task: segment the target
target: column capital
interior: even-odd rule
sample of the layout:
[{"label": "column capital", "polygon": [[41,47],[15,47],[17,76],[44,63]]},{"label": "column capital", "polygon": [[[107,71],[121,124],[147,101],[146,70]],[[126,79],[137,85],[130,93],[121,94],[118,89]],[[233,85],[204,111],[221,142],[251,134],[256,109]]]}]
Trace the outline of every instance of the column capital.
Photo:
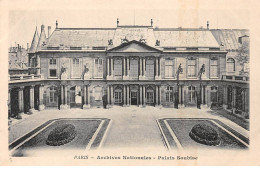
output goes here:
[{"label": "column capital", "polygon": [[20,85],[19,90],[23,90],[24,88],[24,86],[21,86]]},{"label": "column capital", "polygon": [[31,85],[30,88],[34,88],[35,86],[36,85]]}]

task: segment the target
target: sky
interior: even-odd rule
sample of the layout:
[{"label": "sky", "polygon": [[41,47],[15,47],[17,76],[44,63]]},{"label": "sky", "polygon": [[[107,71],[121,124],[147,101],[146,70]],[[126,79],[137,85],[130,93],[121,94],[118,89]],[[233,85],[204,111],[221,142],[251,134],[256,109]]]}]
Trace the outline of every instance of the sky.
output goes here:
[{"label": "sky", "polygon": [[151,0],[99,0],[93,1],[89,0],[81,1],[83,0],[72,1],[66,0],[60,1],[60,0],[30,1],[29,0],[19,1],[15,0],[7,3],[9,7],[8,14],[8,40],[9,46],[19,44],[25,47],[27,43],[31,44],[35,29],[38,28],[38,33],[40,33],[40,28],[43,23],[45,26],[45,31],[47,34],[47,27],[51,25],[52,31],[55,29],[55,23],[57,19],[60,27],[78,27],[83,28],[116,27],[116,20],[118,17],[121,25],[150,25],[150,20],[153,19],[154,27],[165,28],[178,28],[176,27],[191,28],[205,27],[208,20],[210,24],[210,28],[215,29],[249,29],[250,27],[249,3],[247,1],[233,0],[227,1],[221,0],[217,1],[191,0],[167,0],[163,1]]}]

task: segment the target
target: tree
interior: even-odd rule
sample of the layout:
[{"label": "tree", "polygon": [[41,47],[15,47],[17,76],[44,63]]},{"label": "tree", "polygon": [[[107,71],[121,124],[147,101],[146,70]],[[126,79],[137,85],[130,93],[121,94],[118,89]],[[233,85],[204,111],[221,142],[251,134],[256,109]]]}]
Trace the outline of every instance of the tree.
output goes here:
[{"label": "tree", "polygon": [[242,70],[240,72],[241,75],[246,75],[248,74],[248,70],[245,70],[246,64],[250,63],[249,62],[249,42],[247,41],[243,41],[243,42],[239,48],[238,49],[238,53],[236,57],[235,57],[239,64],[242,65]]}]

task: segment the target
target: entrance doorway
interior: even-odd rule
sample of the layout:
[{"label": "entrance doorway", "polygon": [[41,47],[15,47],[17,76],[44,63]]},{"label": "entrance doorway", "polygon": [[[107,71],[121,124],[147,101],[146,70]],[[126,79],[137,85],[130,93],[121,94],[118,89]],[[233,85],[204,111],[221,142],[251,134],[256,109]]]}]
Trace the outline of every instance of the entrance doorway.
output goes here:
[{"label": "entrance doorway", "polygon": [[82,104],[82,99],[81,95],[82,97],[81,91],[81,87],[79,86],[73,86],[75,87],[71,87],[70,90],[70,107],[73,108],[80,108]]},{"label": "entrance doorway", "polygon": [[137,91],[131,91],[131,105],[137,105],[137,101],[138,93]]}]

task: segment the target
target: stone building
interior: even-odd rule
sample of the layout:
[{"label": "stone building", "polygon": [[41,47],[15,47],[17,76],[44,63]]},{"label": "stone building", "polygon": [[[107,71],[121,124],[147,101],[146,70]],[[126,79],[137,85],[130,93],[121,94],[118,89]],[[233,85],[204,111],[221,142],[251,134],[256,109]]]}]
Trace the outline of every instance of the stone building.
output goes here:
[{"label": "stone building", "polygon": [[148,106],[169,107],[176,107],[180,108],[196,106],[201,103],[203,108],[215,106],[242,112],[246,115],[249,111],[249,93],[248,76],[239,76],[239,66],[236,62],[234,56],[240,45],[241,38],[248,38],[248,30],[215,30],[207,28],[154,28],[151,20],[151,25],[144,26],[132,25],[120,25],[118,20],[116,28],[59,28],[58,23],[52,34],[49,26],[47,37],[43,26],[39,37],[36,29],[29,52],[29,58],[30,68],[33,73],[30,79],[14,80],[10,79],[9,85],[10,105],[10,116],[15,116],[21,112],[32,112],[36,109],[41,110],[45,108],[51,108],[64,109],[76,107],[86,109],[94,107],[133,106],[144,107]]}]

